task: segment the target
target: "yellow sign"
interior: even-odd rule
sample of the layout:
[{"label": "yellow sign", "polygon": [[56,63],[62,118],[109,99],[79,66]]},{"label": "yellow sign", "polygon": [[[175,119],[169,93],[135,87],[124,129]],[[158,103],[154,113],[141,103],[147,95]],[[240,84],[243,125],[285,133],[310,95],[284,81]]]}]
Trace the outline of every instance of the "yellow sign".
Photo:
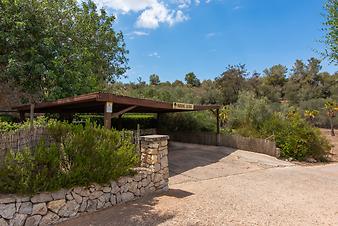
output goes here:
[{"label": "yellow sign", "polygon": [[192,104],[181,103],[173,102],[173,109],[177,109],[188,110],[192,110],[194,109],[194,105]]}]

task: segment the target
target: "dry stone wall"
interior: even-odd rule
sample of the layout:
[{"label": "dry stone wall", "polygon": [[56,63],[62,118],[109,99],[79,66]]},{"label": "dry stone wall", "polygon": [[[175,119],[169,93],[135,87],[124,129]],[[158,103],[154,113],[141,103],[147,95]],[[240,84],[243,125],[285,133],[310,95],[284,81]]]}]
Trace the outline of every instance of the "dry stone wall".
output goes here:
[{"label": "dry stone wall", "polygon": [[22,197],[14,195],[0,195],[0,226],[15,225],[35,226],[40,225],[51,225],[83,214],[130,201],[156,191],[164,191],[168,190],[168,180],[169,176],[168,163],[168,136],[159,135],[141,136],[141,167],[135,169],[137,173],[133,176],[122,177],[117,180],[104,185],[93,184],[88,187],[77,187],[70,189],[65,189],[55,192],[40,193],[33,196]]}]

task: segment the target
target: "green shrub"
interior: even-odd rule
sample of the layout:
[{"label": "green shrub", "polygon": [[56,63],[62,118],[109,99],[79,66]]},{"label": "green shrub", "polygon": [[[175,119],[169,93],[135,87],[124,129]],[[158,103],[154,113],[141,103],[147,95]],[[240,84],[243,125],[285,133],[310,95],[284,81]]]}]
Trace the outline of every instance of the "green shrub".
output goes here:
[{"label": "green shrub", "polygon": [[260,131],[261,134],[266,137],[273,135],[277,145],[281,150],[281,157],[289,158],[290,157],[294,159],[300,160],[304,160],[309,157],[312,157],[320,161],[324,161],[327,153],[330,149],[330,145],[328,141],[321,135],[319,129],[313,127],[301,117],[298,113],[290,115],[287,117],[277,113],[270,117],[264,122]]},{"label": "green shrub", "polygon": [[173,132],[180,131],[216,131],[216,117],[210,112],[205,111],[201,112],[192,112],[172,113],[164,114],[160,116],[158,124],[160,130]]},{"label": "green shrub", "polygon": [[257,99],[254,94],[246,92],[240,94],[237,103],[233,104],[228,107],[227,123],[228,129],[224,131],[244,136],[262,138],[274,137],[276,144],[281,150],[281,157],[297,159],[298,160],[304,160],[309,157],[312,157],[323,162],[327,153],[330,149],[330,145],[326,139],[321,135],[319,130],[311,125],[302,118],[296,108],[280,104],[271,104],[265,99]]},{"label": "green shrub", "polygon": [[34,193],[44,191],[51,191],[74,186],[85,186],[91,183],[98,183],[102,184],[126,175],[133,174],[132,168],[138,165],[139,158],[131,141],[131,136],[126,133],[122,133],[117,131],[104,129],[99,126],[87,124],[84,128],[82,125],[73,125],[54,121],[48,124],[48,129],[54,142],[52,145],[47,145],[42,141],[34,150],[26,150],[16,153],[11,152],[7,155],[4,166],[0,170],[0,193]]}]

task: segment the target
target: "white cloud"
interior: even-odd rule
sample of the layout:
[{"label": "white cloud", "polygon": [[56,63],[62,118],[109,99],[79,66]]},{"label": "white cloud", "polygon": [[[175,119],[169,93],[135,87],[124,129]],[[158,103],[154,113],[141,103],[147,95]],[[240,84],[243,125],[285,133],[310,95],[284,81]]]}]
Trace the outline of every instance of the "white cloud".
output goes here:
[{"label": "white cloud", "polygon": [[149,33],[142,31],[134,31],[131,33],[137,36],[148,36],[149,34]]},{"label": "white cloud", "polygon": [[[189,17],[186,13],[186,9],[190,7],[194,3],[197,7],[200,3],[200,0],[167,0],[166,2],[163,0],[94,0],[100,9],[101,7],[112,9],[124,14],[132,12],[133,13],[138,13],[139,15],[136,22],[136,27],[141,28],[154,29],[158,27],[162,24],[166,24],[170,26],[185,21],[189,19]],[[205,0],[206,4],[210,2],[210,0]]]},{"label": "white cloud", "polygon": [[156,52],[155,52],[148,54],[149,57],[153,57],[160,58],[160,55]]}]

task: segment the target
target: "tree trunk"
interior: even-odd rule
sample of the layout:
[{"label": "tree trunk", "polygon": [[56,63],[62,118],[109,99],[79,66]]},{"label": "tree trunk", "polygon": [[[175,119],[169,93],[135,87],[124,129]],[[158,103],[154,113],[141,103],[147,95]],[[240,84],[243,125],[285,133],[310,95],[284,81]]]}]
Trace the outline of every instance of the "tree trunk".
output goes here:
[{"label": "tree trunk", "polygon": [[331,136],[335,136],[334,128],[333,123],[332,117],[330,117],[330,121],[331,131]]}]

